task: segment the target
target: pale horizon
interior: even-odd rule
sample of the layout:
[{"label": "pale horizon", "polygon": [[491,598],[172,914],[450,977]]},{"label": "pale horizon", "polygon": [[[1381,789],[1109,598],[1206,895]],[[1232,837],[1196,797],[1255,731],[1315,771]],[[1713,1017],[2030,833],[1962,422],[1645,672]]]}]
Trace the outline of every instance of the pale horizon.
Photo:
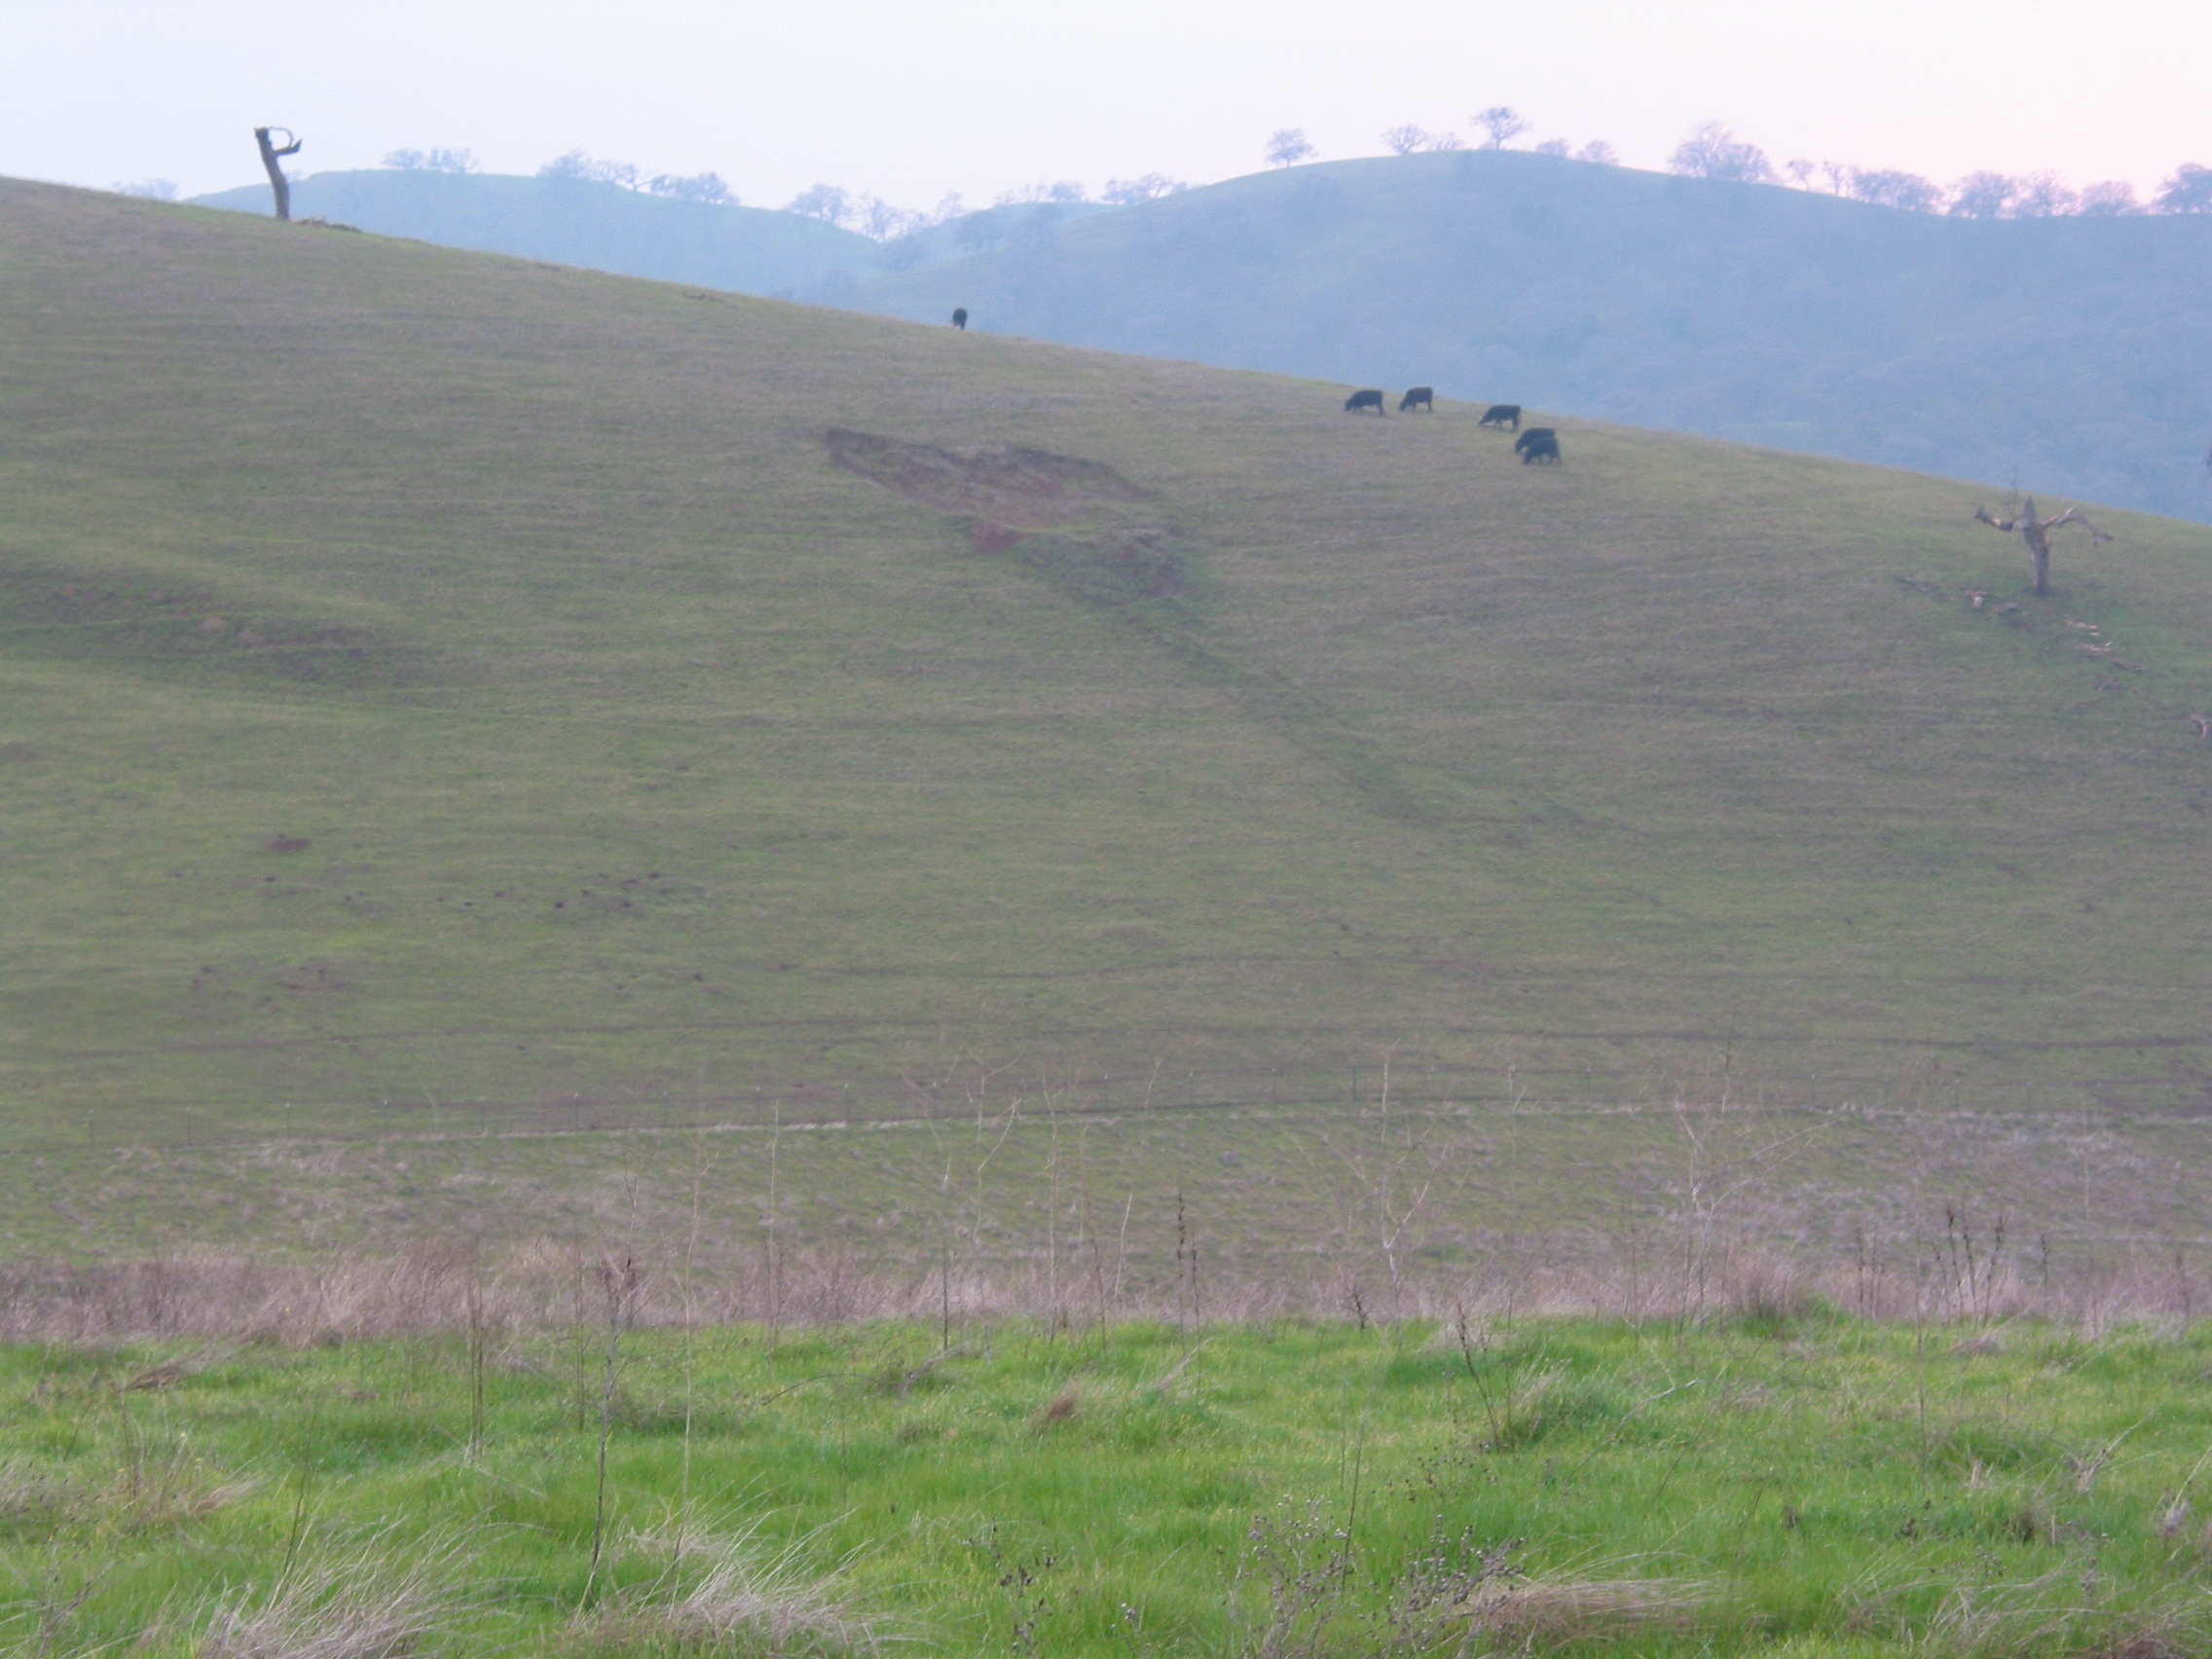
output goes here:
[{"label": "pale horizon", "polygon": [[1477,143],[1474,111],[1508,104],[1532,124],[1515,143],[1605,141],[1629,166],[1658,170],[1691,126],[1717,119],[1781,166],[1792,158],[1911,171],[1945,187],[1968,172],[2056,173],[2073,188],[2116,178],[2148,197],[2180,164],[2212,162],[2197,68],[2212,50],[2212,18],[2132,0],[2082,16],[1985,4],[1763,7],[1730,1],[1654,9],[1614,0],[1352,6],[1330,0],[1246,5],[937,3],[835,0],[798,12],[653,0],[616,10],[573,0],[532,8],[518,26],[510,7],[339,4],[269,18],[135,0],[18,0],[12,14],[8,98],[0,106],[0,173],[105,189],[164,178],[187,197],[261,181],[249,129],[283,125],[303,137],[299,175],[375,166],[398,148],[470,150],[483,171],[529,174],[570,150],[668,174],[718,173],[747,205],[778,207],[818,181],[922,209],[955,192],[977,206],[1034,183],[1072,181],[1095,197],[1110,181],[1155,172],[1197,185],[1262,170],[1271,132],[1302,128],[1323,162],[1387,154],[1381,132],[1405,123]]}]

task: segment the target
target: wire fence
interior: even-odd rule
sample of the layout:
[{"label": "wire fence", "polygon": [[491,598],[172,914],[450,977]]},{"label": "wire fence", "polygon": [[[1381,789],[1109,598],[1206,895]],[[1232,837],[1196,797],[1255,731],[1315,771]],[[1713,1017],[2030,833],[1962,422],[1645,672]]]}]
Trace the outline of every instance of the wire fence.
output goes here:
[{"label": "wire fence", "polygon": [[2009,1084],[1965,1079],[1910,1080],[1844,1074],[1703,1072],[1663,1075],[1567,1067],[1497,1070],[1461,1066],[1393,1067],[1347,1060],[1343,1064],[1171,1070],[1052,1079],[997,1074],[970,1080],[775,1083],[516,1099],[419,1097],[340,1101],[170,1102],[106,1106],[17,1124],[0,1138],[0,1155],[39,1157],[130,1146],[160,1151],[258,1144],[276,1140],[351,1141],[768,1128],[892,1127],[1007,1116],[1084,1118],[1281,1111],[1460,1110],[1561,1115],[1725,1107],[1738,1111],[2028,1117],[2058,1115],[2137,1120],[2212,1118],[2212,1087],[2197,1079],[2124,1078]]}]

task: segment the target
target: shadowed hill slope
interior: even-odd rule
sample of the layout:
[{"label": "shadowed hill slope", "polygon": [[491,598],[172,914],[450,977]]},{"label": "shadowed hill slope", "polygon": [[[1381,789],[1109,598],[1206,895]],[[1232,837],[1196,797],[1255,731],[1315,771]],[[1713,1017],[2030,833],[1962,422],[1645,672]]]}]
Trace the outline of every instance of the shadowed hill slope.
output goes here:
[{"label": "shadowed hill slope", "polygon": [[2188,720],[2212,706],[2212,532],[2116,512],[2108,546],[2061,543],[2057,598],[2026,600],[2020,546],[1969,520],[1974,492],[1923,477],[1562,420],[1566,465],[1525,468],[1467,412],[1358,422],[1328,386],[1025,343],[13,182],[0,187],[0,849],[11,903],[0,1008],[0,1092],[19,1121],[174,1106],[692,1090],[737,1079],[909,1077],[951,1056],[1097,1074],[1353,1059],[1607,1072],[1641,1091],[1683,1070],[2041,1085],[2043,1101],[2202,1098],[2211,756]]},{"label": "shadowed hill slope", "polygon": [[1673,177],[1520,153],[1463,152],[1311,166],[1247,177],[1035,235],[979,258],[851,284],[842,274],[815,292],[831,303],[929,321],[965,303],[980,329],[1114,350],[1393,387],[1427,382],[1451,398],[1520,401],[1577,414],[2050,491],[2201,519],[2212,517],[2212,215],[1963,222],[1789,190]]},{"label": "shadowed hill slope", "polygon": [[[796,214],[739,206],[679,202],[597,181],[384,169],[311,174],[293,186],[294,217],[320,217],[384,235],[748,293],[786,291],[837,275],[871,272],[881,263],[880,246],[861,235]],[[196,204],[268,215],[271,195],[266,185],[240,188],[196,199]]]}]

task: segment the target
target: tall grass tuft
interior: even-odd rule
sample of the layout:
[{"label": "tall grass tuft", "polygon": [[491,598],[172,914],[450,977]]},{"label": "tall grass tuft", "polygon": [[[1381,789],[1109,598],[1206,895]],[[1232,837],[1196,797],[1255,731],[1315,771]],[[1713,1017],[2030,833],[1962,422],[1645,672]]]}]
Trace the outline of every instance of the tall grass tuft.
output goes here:
[{"label": "tall grass tuft", "polygon": [[388,1536],[380,1534],[344,1551],[292,1559],[273,1583],[244,1585],[218,1600],[204,1619],[195,1659],[405,1659],[430,1645],[447,1632],[461,1602],[455,1584],[461,1556],[458,1546],[410,1543],[403,1557]]},{"label": "tall grass tuft", "polygon": [[1615,1578],[1494,1580],[1482,1586],[1463,1607],[1472,1627],[1522,1648],[1546,1648],[1592,1641],[1616,1641],[1690,1631],[1714,1596],[1713,1587],[1687,1578]]},{"label": "tall grass tuft", "polygon": [[571,1634],[577,1645],[595,1652],[671,1646],[683,1651],[737,1652],[777,1656],[872,1653],[887,1640],[880,1619],[859,1609],[847,1590],[842,1567],[821,1572],[807,1560],[815,1532],[778,1545],[761,1538],[757,1523],[724,1532],[678,1529],[672,1524],[633,1539],[633,1553],[663,1560],[660,1572],[642,1586],[623,1591],[591,1612],[579,1615]]}]

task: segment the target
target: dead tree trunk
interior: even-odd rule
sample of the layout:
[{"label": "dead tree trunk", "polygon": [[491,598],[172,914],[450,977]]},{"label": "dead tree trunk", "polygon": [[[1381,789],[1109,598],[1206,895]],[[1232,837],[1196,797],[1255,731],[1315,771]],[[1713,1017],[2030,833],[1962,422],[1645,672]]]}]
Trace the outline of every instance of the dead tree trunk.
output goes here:
[{"label": "dead tree trunk", "polygon": [[1993,516],[1986,507],[1977,507],[1974,518],[2004,533],[2019,532],[2027,545],[2032,565],[2035,595],[2040,598],[2049,596],[2050,548],[2049,532],[2069,524],[2080,524],[2089,531],[2093,544],[2114,538],[2094,525],[2075,508],[2048,518],[2040,518],[2032,497],[2026,499],[2024,511],[2003,519]]},{"label": "dead tree trunk", "polygon": [[[290,195],[289,182],[280,166],[280,159],[298,153],[303,144],[288,129],[261,127],[254,129],[260,155],[274,191],[276,218],[284,221],[289,221]],[[279,147],[272,137],[275,132],[281,132],[289,142]]]}]

